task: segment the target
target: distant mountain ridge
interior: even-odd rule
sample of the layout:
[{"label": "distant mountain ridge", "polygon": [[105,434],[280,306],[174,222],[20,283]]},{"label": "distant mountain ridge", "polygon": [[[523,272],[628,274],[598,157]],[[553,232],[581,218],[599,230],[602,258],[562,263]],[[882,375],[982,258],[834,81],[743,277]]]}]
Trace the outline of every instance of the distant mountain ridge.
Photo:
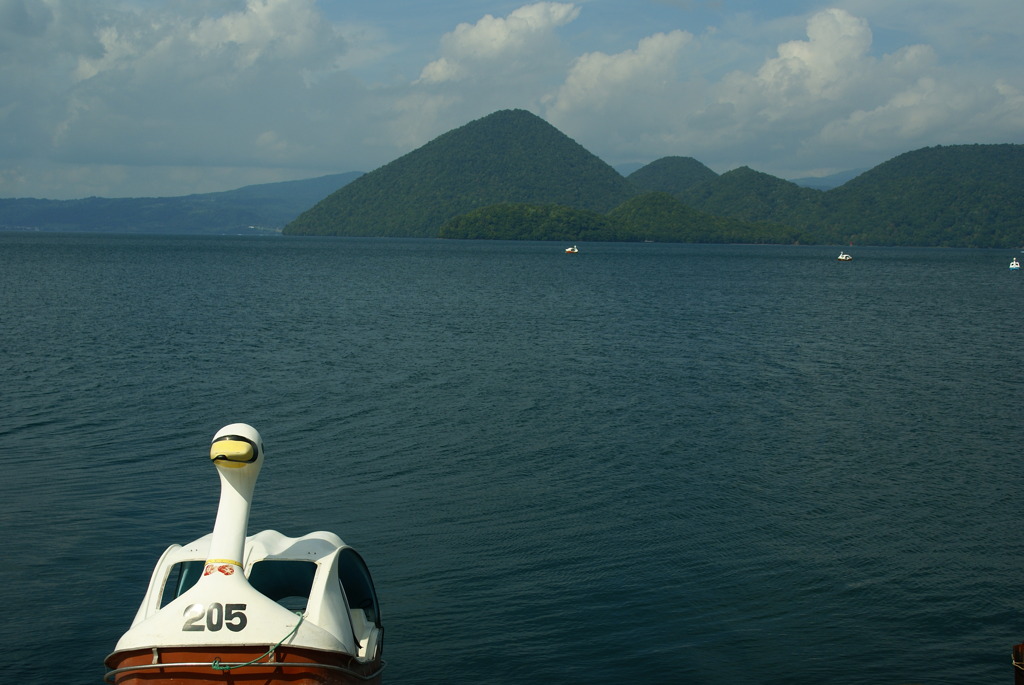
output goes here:
[{"label": "distant mountain ridge", "polygon": [[106,198],[94,197],[72,200],[55,200],[28,198],[0,199],[0,230],[27,230],[93,232],[219,234],[232,233],[275,233],[309,207],[339,188],[361,176],[363,172],[348,172],[301,180],[252,185],[228,191],[172,197],[144,198]]},{"label": "distant mountain ridge", "polygon": [[[1006,247],[1024,245],[1024,201],[1017,190],[1024,181],[1024,145],[970,145],[929,148],[901,155],[828,191],[809,188],[743,166],[720,175],[690,157],[665,157],[634,171],[626,179],[537,116],[521,110],[500,111],[451,131],[332,194],[283,229],[285,234],[452,237],[486,236],[507,238],[530,235],[532,239],[597,236],[613,240],[647,239],[690,241],[697,234],[702,241]],[[694,216],[668,204],[661,193],[702,214],[712,231],[693,230]],[[580,211],[598,212],[614,221],[597,225]],[[569,208],[575,212],[529,211],[527,205]],[[625,217],[643,217],[639,224],[623,223]],[[628,201],[630,211],[612,211]],[[516,229],[515,216],[526,224]]]},{"label": "distant mountain ridge", "polygon": [[832,174],[818,177],[803,177],[788,179],[797,185],[804,187],[820,190],[830,190],[840,186],[866,171],[866,169],[852,169]]},{"label": "distant mountain ridge", "polygon": [[[624,176],[537,116],[522,110],[503,110],[456,128],[371,173],[352,172],[299,181],[251,186],[232,191],[168,198],[54,200],[0,199],[0,229],[177,233],[283,232],[287,234],[543,239],[904,245],[1019,248],[1024,240],[1024,144],[936,146],[904,153],[825,191],[743,167],[719,175],[691,157],[664,157]],[[839,183],[839,175],[824,183]]]}]

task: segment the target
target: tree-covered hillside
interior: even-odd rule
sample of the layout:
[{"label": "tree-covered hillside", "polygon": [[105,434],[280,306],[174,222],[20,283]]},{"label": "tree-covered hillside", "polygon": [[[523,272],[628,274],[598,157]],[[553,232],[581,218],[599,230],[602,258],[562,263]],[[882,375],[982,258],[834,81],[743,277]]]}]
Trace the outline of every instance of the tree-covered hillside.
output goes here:
[{"label": "tree-covered hillside", "polygon": [[501,203],[478,209],[447,220],[439,229],[438,237],[452,239],[550,240],[579,241],[610,241],[621,240],[613,230],[610,220],[600,213],[552,204],[537,205],[518,203]]},{"label": "tree-covered hillside", "polygon": [[[600,229],[611,240],[653,240],[657,241],[890,245],[903,246],[1016,247],[1024,244],[1024,196],[1018,190],[1024,186],[1024,145],[971,145],[928,148],[901,155],[830,191],[813,190],[743,166],[719,176],[691,158],[663,158],[629,175],[637,194],[606,214],[608,223]],[[583,239],[575,216],[561,215],[567,222],[560,225],[549,208],[543,230],[532,224],[528,232],[507,224],[498,232],[503,238],[527,234],[533,239]],[[480,235],[480,223],[494,223],[494,213],[488,210],[461,217],[451,223],[463,236]]]},{"label": "tree-covered hillside", "polygon": [[613,228],[625,240],[649,240],[659,242],[724,243],[755,243],[790,244],[803,241],[803,237],[799,232],[785,227],[708,214],[690,207],[671,194],[660,192],[650,192],[630,199],[608,214]]},{"label": "tree-covered hillside", "polygon": [[790,223],[786,220],[796,215],[802,216],[801,227],[806,227],[821,219],[822,192],[799,186],[791,182],[745,167],[740,167],[690,188],[677,196],[689,205],[708,213],[751,221]]},{"label": "tree-covered hillside", "polygon": [[537,205],[518,203],[502,203],[475,210],[448,220],[440,228],[438,237],[453,239],[493,239],[516,240],[608,241],[788,243],[801,242],[802,236],[797,232],[786,228],[709,215],[690,208],[668,193],[653,192],[635,196],[606,214],[551,204]]},{"label": "tree-covered hillside", "polygon": [[285,228],[285,234],[368,236],[436,236],[441,225],[448,219],[490,205],[502,203],[554,204],[600,212],[608,211],[633,194],[633,187],[615,170],[542,119],[524,110],[500,111],[443,134],[414,151],[358,179],[305,212]]},{"label": "tree-covered hillside", "polygon": [[905,153],[864,173],[838,187],[824,192],[803,187],[744,167],[729,172],[676,195],[688,205],[712,214],[790,226],[812,242],[908,246],[1010,247],[1024,246],[1024,197],[1019,190],[1024,184],[1024,145],[943,145]]},{"label": "tree-covered hillside", "polygon": [[658,159],[630,174],[627,178],[634,186],[643,191],[662,192],[679,195],[700,184],[712,181],[718,176],[715,172],[695,159],[687,157],[670,156]]},{"label": "tree-covered hillside", "polygon": [[1024,145],[967,145],[931,147],[899,155],[824,195],[828,215],[835,228],[851,241],[861,244],[985,247],[1019,247],[1024,243]]},{"label": "tree-covered hillside", "polygon": [[[443,224],[445,235],[530,236],[535,239],[581,239],[580,235],[607,235],[613,240],[633,239],[715,242],[793,242],[827,244],[928,245],[1012,247],[1024,244],[1024,197],[1017,190],[1024,185],[1024,145],[976,145],[929,148],[901,155],[829,191],[816,190],[744,167],[719,175],[693,158],[665,157],[637,170],[626,179],[549,124],[526,111],[500,111],[445,134],[331,195],[287,226],[285,233],[381,236],[437,236]],[[556,210],[553,206],[605,214],[610,223],[602,225],[573,211]]]}]

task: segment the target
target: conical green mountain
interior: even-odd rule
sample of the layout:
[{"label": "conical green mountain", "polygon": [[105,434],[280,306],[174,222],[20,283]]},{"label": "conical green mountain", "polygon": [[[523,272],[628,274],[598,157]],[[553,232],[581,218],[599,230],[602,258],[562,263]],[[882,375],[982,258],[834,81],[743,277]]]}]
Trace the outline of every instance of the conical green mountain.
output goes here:
[{"label": "conical green mountain", "polygon": [[557,204],[578,209],[607,212],[635,193],[635,188],[610,166],[536,115],[522,110],[502,110],[448,132],[421,147],[339,189],[287,225],[284,234],[307,235],[436,237],[441,224],[455,216],[497,203]]},{"label": "conical green mountain", "polygon": [[702,183],[713,181],[718,175],[702,163],[690,157],[668,156],[654,161],[635,171],[626,178],[641,190],[652,192],[662,192],[678,195]]}]

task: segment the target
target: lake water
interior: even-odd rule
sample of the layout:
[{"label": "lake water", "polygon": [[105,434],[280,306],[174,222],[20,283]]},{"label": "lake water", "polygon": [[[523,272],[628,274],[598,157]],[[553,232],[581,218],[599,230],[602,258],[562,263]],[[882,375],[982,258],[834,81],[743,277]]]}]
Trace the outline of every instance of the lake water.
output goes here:
[{"label": "lake water", "polygon": [[261,431],[268,451],[249,526],[296,535],[319,529],[334,530],[362,553],[374,574],[386,628],[385,684],[411,683],[1010,683],[1012,644],[1024,641],[1024,347],[1021,343],[1024,274],[1008,270],[1010,251],[851,248],[854,262],[837,263],[838,248],[583,243],[575,256],[556,243],[0,233],[0,464],[4,473],[0,515],[6,539],[0,561],[5,683],[102,683],[103,660],[132,620],[156,559],[168,544],[195,539],[211,530],[220,486],[206,454],[211,436],[226,423],[246,421]]}]

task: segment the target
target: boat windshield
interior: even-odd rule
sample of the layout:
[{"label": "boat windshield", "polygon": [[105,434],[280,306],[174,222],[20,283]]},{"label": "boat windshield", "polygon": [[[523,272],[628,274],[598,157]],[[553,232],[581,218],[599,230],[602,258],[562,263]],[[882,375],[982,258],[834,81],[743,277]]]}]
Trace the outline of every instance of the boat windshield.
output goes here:
[{"label": "boat windshield", "polygon": [[339,562],[338,567],[339,577],[349,604],[350,609],[363,609],[368,621],[380,627],[380,616],[378,602],[374,586],[368,569],[362,557],[352,548],[343,548],[339,554]]},{"label": "boat windshield", "polygon": [[270,559],[257,562],[253,564],[248,578],[250,585],[262,594],[273,600],[288,606],[292,604],[285,601],[291,598],[308,599],[318,565],[313,561],[293,560],[280,560]]},{"label": "boat windshield", "polygon": [[202,575],[205,565],[205,560],[193,560],[177,563],[172,566],[163,590],[160,606],[164,606],[194,586]]}]

